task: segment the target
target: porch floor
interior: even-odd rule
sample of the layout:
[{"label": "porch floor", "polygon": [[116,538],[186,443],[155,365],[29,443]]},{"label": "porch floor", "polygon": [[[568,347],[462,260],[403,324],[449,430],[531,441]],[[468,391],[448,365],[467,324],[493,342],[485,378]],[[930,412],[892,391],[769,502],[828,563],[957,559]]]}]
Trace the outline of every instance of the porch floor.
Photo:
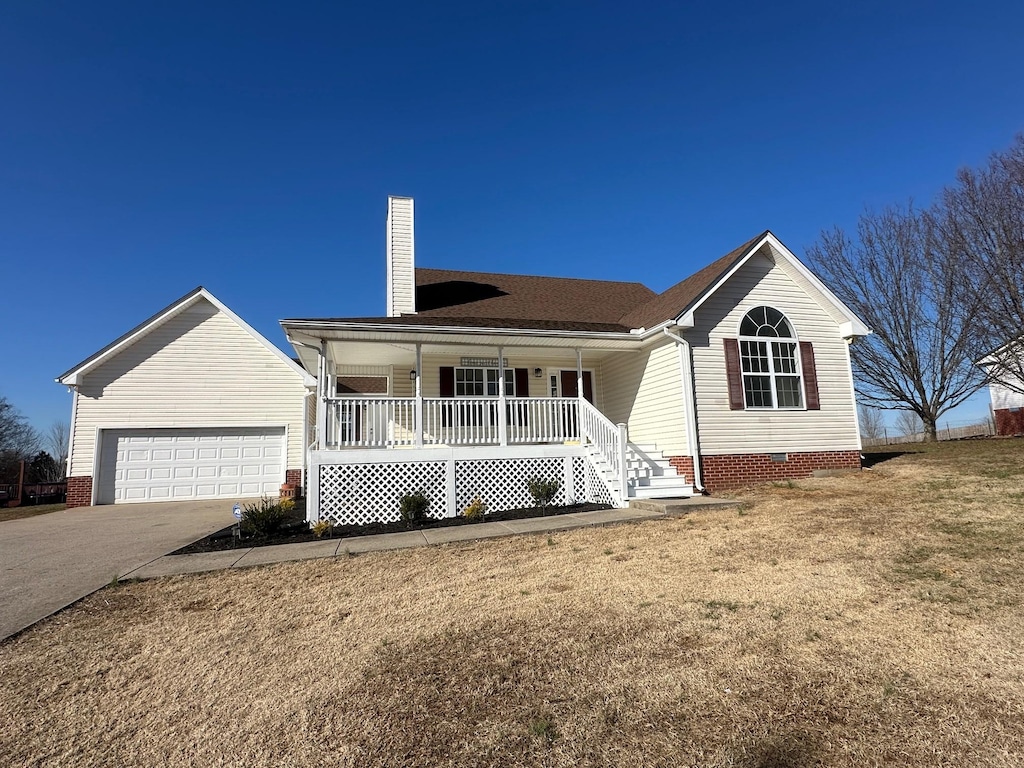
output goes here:
[{"label": "porch floor", "polygon": [[[391,550],[527,534],[539,534],[573,529],[626,523],[666,517],[674,512],[634,508],[613,509],[495,522],[365,536],[204,553],[164,556],[142,567],[121,576],[119,580],[151,578],[303,560],[326,558],[369,552]],[[691,503],[693,509],[706,509],[712,505]],[[707,499],[694,499],[693,502],[707,502]]]}]

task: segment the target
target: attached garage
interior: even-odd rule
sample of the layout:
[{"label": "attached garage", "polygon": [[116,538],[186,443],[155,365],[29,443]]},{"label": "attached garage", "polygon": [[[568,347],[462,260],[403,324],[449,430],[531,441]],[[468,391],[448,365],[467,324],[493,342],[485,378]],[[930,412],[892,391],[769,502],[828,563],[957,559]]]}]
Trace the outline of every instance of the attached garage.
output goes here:
[{"label": "attached garage", "polygon": [[106,430],[102,431],[97,502],[101,504],[160,501],[275,496],[285,479],[286,433],[285,428],[255,427],[251,428],[158,429]]},{"label": "attached garage", "polygon": [[279,495],[282,482],[303,486],[305,453],[316,379],[201,287],[184,296],[57,379],[73,391],[68,482],[68,506],[209,499],[240,499]]}]

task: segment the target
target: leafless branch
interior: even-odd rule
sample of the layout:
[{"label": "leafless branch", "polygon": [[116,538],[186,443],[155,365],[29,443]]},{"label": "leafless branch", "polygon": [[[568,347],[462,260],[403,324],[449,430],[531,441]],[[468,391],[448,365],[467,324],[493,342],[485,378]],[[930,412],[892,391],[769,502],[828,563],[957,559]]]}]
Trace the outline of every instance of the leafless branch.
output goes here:
[{"label": "leafless branch", "polygon": [[852,345],[852,362],[861,400],[874,407],[910,411],[921,420],[927,439],[935,439],[938,418],[970,397],[983,383],[982,371],[972,364],[978,348],[975,306],[962,301],[965,274],[958,263],[949,261],[935,215],[909,207],[891,207],[879,213],[865,213],[860,217],[855,239],[839,229],[823,232],[819,241],[808,251],[811,261],[842,300],[864,320],[874,333]]}]

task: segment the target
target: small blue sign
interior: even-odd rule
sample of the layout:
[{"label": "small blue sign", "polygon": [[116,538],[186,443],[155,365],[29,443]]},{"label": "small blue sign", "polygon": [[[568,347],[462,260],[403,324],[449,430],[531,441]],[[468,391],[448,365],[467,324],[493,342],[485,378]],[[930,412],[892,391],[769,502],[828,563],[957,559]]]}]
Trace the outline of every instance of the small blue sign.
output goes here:
[{"label": "small blue sign", "polygon": [[240,504],[236,503],[233,507],[233,514],[235,518],[240,520],[242,516]]}]

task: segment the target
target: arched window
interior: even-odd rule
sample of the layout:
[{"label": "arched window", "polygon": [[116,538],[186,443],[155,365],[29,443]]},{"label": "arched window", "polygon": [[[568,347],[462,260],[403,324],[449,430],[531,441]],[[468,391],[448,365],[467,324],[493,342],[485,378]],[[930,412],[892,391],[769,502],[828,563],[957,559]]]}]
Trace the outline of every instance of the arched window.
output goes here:
[{"label": "arched window", "polygon": [[747,313],[740,324],[739,349],[742,377],[744,404],[746,408],[804,408],[803,386],[797,339],[789,322],[781,312],[768,306],[759,306]]}]

